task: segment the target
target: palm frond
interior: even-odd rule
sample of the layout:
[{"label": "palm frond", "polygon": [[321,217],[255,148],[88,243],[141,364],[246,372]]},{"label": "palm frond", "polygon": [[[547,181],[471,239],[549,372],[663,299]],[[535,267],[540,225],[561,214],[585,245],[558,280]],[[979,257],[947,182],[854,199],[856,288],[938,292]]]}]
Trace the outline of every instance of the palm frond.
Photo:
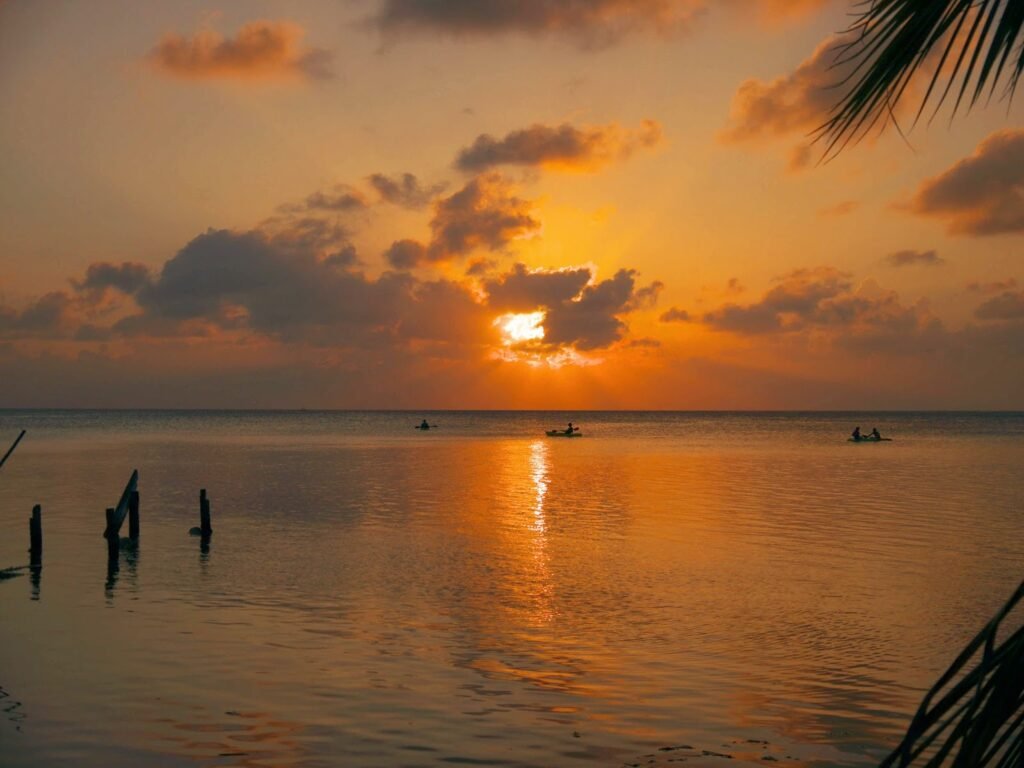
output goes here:
[{"label": "palm frond", "polygon": [[1024,596],[1023,581],[1010,600],[967,646],[924,698],[900,745],[880,764],[880,768],[936,768],[947,765],[957,768],[1018,768],[1024,764],[1024,627],[1018,628],[999,644],[997,637],[1006,619]]},{"label": "palm frond", "polygon": [[930,76],[914,122],[920,119],[929,103],[935,101],[935,114],[948,97],[955,95],[953,116],[962,108],[971,109],[987,92],[990,99],[999,84],[1004,85],[1003,97],[1011,97],[1024,69],[1024,45],[1020,44],[1024,26],[1024,0],[861,0],[844,44],[839,47],[834,67],[851,71],[836,86],[841,96],[826,122],[816,131],[817,139],[825,142],[825,157],[836,153],[871,130],[879,121],[889,119],[896,104],[908,94],[908,88],[918,73]]}]

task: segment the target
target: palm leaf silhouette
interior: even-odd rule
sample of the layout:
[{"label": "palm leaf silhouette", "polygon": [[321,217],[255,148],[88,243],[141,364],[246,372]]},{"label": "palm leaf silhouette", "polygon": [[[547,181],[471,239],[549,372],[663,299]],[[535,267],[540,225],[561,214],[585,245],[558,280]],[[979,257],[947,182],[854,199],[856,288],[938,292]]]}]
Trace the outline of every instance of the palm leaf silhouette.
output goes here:
[{"label": "palm leaf silhouette", "polygon": [[826,122],[817,130],[817,138],[825,142],[825,156],[832,156],[882,122],[891,120],[893,107],[903,98],[912,79],[921,71],[928,83],[914,121],[920,119],[929,103],[935,102],[935,112],[950,97],[954,98],[953,116],[962,108],[971,109],[981,98],[990,99],[1001,84],[1001,97],[1011,97],[1024,69],[1024,48],[1020,40],[1024,24],[1024,0],[860,0],[845,42],[838,47],[836,65],[850,72],[836,85],[841,96]]},{"label": "palm leaf silhouette", "polygon": [[955,768],[1020,768],[1024,763],[1024,627],[1020,627],[1020,617],[1013,618],[1011,614],[1024,596],[1023,582],[1006,604],[965,648],[924,698],[901,743],[881,764],[879,768],[895,768],[951,766]]}]

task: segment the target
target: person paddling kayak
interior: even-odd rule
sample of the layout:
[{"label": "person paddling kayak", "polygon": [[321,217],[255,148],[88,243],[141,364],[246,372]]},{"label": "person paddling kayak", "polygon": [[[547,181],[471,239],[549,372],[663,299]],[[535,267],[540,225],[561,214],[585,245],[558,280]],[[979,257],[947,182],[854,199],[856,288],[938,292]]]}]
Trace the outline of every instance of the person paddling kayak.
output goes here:
[{"label": "person paddling kayak", "polygon": [[853,431],[851,437],[855,441],[859,441],[864,439],[860,432],[860,428],[858,425]]},{"label": "person paddling kayak", "polygon": [[571,435],[576,431],[580,431],[578,427],[574,427],[572,423],[570,421],[564,434]]}]

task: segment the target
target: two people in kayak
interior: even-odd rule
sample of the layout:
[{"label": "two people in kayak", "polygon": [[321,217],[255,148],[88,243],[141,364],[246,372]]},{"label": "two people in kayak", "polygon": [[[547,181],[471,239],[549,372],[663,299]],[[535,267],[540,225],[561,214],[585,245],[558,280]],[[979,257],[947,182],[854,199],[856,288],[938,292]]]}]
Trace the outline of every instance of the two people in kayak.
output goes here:
[{"label": "two people in kayak", "polygon": [[870,434],[866,436],[861,434],[859,426],[856,426],[852,434],[852,438],[854,441],[867,440],[882,440],[881,436],[877,428],[873,428]]}]

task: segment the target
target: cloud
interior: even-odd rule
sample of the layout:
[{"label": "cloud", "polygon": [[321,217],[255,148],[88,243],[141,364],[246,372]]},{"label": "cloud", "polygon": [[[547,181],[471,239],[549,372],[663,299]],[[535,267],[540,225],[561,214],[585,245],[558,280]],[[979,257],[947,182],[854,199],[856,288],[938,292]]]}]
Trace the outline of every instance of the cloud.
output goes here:
[{"label": "cloud", "polygon": [[553,307],[577,297],[591,279],[592,273],[588,267],[577,267],[555,270],[531,270],[519,262],[508,272],[485,282],[483,287],[488,296],[488,304],[499,312],[530,312],[542,307]]},{"label": "cloud", "polygon": [[629,306],[631,310],[640,310],[653,308],[658,302],[661,292],[665,289],[665,285],[661,280],[656,280],[647,286],[637,289],[634,294]]},{"label": "cloud", "polygon": [[444,0],[384,0],[381,10],[373,19],[374,24],[385,34],[436,33],[458,36],[491,36],[512,33],[540,36],[569,36],[585,47],[609,45],[631,34],[653,34],[668,36],[686,31],[695,17],[704,7],[704,0],[555,0]]},{"label": "cloud", "polygon": [[501,251],[516,239],[533,235],[539,231],[540,223],[533,215],[533,202],[517,197],[511,184],[496,174],[484,174],[471,180],[450,196],[436,200],[430,224],[431,238],[429,243],[423,244],[408,239],[395,242],[385,254],[390,263],[403,268],[464,257],[478,250]]},{"label": "cloud", "polygon": [[539,124],[511,132],[499,139],[483,133],[469,146],[460,151],[456,160],[456,167],[464,171],[479,172],[503,165],[531,166],[559,170],[594,171],[614,161],[626,158],[639,149],[653,147],[661,141],[661,127],[655,120],[644,120],[636,131],[625,129],[616,124],[578,128],[567,123],[552,127]]},{"label": "cloud", "polygon": [[986,301],[975,310],[974,314],[978,319],[987,320],[1024,320],[1024,292],[1008,290]]},{"label": "cloud", "polygon": [[433,213],[430,223],[431,237],[427,244],[409,238],[396,241],[385,251],[384,257],[393,267],[404,269],[465,257],[479,250],[500,252],[517,239],[533,235],[539,231],[540,223],[533,215],[533,202],[517,197],[513,186],[499,175],[491,173],[479,176],[469,181],[459,190],[449,196],[435,200]]},{"label": "cloud", "polygon": [[375,173],[368,177],[368,181],[378,193],[382,201],[411,209],[419,209],[425,207],[444,191],[446,185],[438,184],[427,187],[422,186],[415,175],[410,173],[404,173],[397,177],[392,177],[379,173]]},{"label": "cloud", "polygon": [[769,81],[750,79],[742,83],[734,96],[729,127],[720,133],[720,139],[727,143],[753,142],[798,134],[806,135],[824,122],[835,100],[834,86],[843,76],[844,72],[833,67],[841,37],[830,36],[816,47],[812,54],[792,72]]},{"label": "cloud", "polygon": [[104,262],[90,264],[83,279],[72,281],[75,289],[82,292],[101,293],[107,289],[112,288],[126,294],[134,294],[149,282],[151,277],[149,268],[144,264],[132,262],[123,262],[119,264]]},{"label": "cloud", "polygon": [[339,184],[327,192],[319,191],[312,193],[300,205],[288,204],[281,206],[282,212],[293,213],[305,211],[346,212],[364,209],[367,205],[365,198],[359,191],[346,184]]},{"label": "cloud", "polygon": [[515,239],[532,234],[539,230],[541,224],[532,215],[533,203],[516,196],[511,186],[498,175],[486,174],[471,180],[459,191],[435,204],[434,216],[430,224],[433,235],[431,246],[436,258],[465,255],[480,247],[499,250]]},{"label": "cloud", "polygon": [[385,260],[392,266],[397,269],[407,270],[427,261],[429,256],[427,247],[420,242],[410,239],[403,239],[394,242],[384,253]]},{"label": "cloud", "polygon": [[524,313],[539,311],[544,313],[543,327],[545,332],[543,339],[522,344],[522,348],[570,348],[580,351],[588,351],[607,347],[623,338],[628,329],[622,317],[652,304],[663,286],[658,280],[643,288],[636,288],[636,270],[621,269],[611,278],[595,283],[590,267],[577,267],[554,270],[528,269],[524,264],[516,264],[510,271],[483,283],[488,306],[497,311]]},{"label": "cloud", "polygon": [[885,261],[889,266],[897,267],[923,265],[924,266],[940,266],[946,263],[945,260],[938,256],[936,250],[919,251],[907,249],[898,251],[890,254],[885,257]]},{"label": "cloud", "polygon": [[744,305],[729,303],[704,314],[700,322],[716,330],[749,336],[772,334],[816,333],[830,335],[835,340],[848,345],[880,344],[896,338],[905,339],[939,326],[938,322],[922,304],[908,307],[901,304],[895,292],[883,290],[869,280],[855,290],[848,274],[829,266],[796,270],[777,279],[775,284],[759,301]]},{"label": "cloud", "polygon": [[685,323],[692,322],[693,318],[687,310],[675,307],[672,307],[660,315],[659,320],[665,323]]},{"label": "cloud", "polygon": [[407,297],[408,280],[387,272],[375,281],[318,259],[311,250],[299,251],[288,248],[259,231],[210,230],[192,240],[164,265],[155,280],[138,294],[137,301],[144,314],[128,323],[137,332],[148,326],[143,320],[199,320],[224,329],[242,325],[272,337],[328,340],[328,329],[347,335],[335,338],[338,343],[386,329]]},{"label": "cloud", "polygon": [[42,296],[20,311],[0,305],[0,338],[7,339],[32,338],[37,337],[62,338],[69,335],[75,319],[73,314],[74,302],[65,291],[53,291]]},{"label": "cloud", "polygon": [[330,67],[331,53],[323,49],[301,47],[300,42],[304,34],[302,27],[290,21],[257,20],[243,25],[234,38],[226,37],[213,30],[201,30],[190,38],[173,33],[165,35],[149,54],[149,62],[162,74],[186,80],[204,80],[217,79],[255,81],[296,79],[303,80],[321,80],[333,77]]},{"label": "cloud", "polygon": [[979,144],[972,155],[960,161],[941,174],[922,183],[906,207],[911,213],[944,221],[949,234],[981,236],[1024,232],[1024,129],[1011,129],[993,133]]}]

